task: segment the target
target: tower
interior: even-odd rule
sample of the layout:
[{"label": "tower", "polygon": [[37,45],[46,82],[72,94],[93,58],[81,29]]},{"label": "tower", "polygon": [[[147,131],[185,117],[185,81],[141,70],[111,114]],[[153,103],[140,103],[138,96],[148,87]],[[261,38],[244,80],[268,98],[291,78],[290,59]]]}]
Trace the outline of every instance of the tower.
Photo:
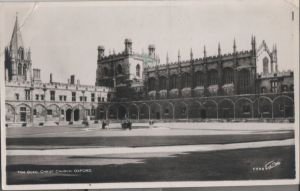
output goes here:
[{"label": "tower", "polygon": [[12,35],[9,46],[5,48],[5,80],[8,81],[31,81],[32,79],[32,70],[31,53],[30,49],[26,50],[23,44],[21,32],[19,26],[18,20],[18,16],[16,16],[16,19]]}]

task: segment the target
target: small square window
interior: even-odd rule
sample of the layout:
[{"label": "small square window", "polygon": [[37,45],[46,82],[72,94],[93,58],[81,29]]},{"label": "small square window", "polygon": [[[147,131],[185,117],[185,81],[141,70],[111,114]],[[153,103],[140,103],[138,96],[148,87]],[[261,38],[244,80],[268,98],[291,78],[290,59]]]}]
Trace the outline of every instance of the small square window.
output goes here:
[{"label": "small square window", "polygon": [[52,115],[52,110],[47,110],[47,115]]}]

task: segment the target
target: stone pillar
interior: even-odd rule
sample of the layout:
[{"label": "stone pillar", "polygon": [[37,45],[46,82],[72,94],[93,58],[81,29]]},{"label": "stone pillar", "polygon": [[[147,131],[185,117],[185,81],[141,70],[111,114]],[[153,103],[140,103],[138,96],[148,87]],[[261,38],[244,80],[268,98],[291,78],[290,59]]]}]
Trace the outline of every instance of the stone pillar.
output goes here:
[{"label": "stone pillar", "polygon": [[72,109],[71,114],[71,120],[73,123],[74,119],[74,111],[76,110]]}]

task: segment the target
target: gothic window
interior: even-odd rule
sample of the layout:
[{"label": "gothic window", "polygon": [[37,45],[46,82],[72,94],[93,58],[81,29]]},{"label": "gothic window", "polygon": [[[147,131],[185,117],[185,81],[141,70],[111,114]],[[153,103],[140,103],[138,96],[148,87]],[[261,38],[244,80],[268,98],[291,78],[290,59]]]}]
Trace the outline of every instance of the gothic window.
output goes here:
[{"label": "gothic window", "polygon": [[277,93],[278,86],[278,82],[276,81],[271,81],[271,92],[273,93]]},{"label": "gothic window", "polygon": [[72,102],[75,102],[76,100],[76,92],[72,92]]},{"label": "gothic window", "polygon": [[188,73],[184,73],[182,77],[182,86],[183,88],[190,87],[190,77]]},{"label": "gothic window", "polygon": [[269,70],[268,67],[269,61],[267,57],[264,57],[263,60],[263,73],[266,74],[267,74]]},{"label": "gothic window", "polygon": [[208,85],[216,85],[218,82],[218,74],[217,70],[210,70],[208,73]]},{"label": "gothic window", "polygon": [[120,66],[119,64],[117,69],[118,73],[118,74],[122,74],[123,73],[122,68],[121,64]]},{"label": "gothic window", "polygon": [[108,69],[105,67],[103,70],[104,76],[108,76]]},{"label": "gothic window", "polygon": [[155,78],[150,78],[149,81],[149,91],[155,90],[155,80],[156,82]]},{"label": "gothic window", "polygon": [[229,84],[233,83],[233,75],[234,77],[233,73],[234,73],[232,68],[225,68],[223,72],[223,80],[224,84]]},{"label": "gothic window", "polygon": [[199,71],[195,73],[196,85],[197,86],[204,86],[204,76],[202,72]]},{"label": "gothic window", "polygon": [[161,76],[159,79],[159,84],[160,90],[164,90],[167,89],[166,78],[167,77]]},{"label": "gothic window", "polygon": [[136,66],[136,76],[140,77],[140,65],[138,63]]},{"label": "gothic window", "polygon": [[20,62],[18,65],[18,75],[22,75],[22,66]]},{"label": "gothic window", "polygon": [[55,91],[50,91],[50,100],[53,101],[55,100]]},{"label": "gothic window", "polygon": [[26,79],[27,75],[27,68],[25,64],[23,67],[23,74],[25,77]]},{"label": "gothic window", "polygon": [[245,69],[244,69],[240,71],[238,77],[239,89],[239,93],[241,94],[245,94],[250,93],[249,89],[250,81],[250,74],[249,70]]},{"label": "gothic window", "polygon": [[30,100],[30,90],[25,90],[25,100]]},{"label": "gothic window", "polygon": [[176,75],[172,75],[170,79],[170,89],[174,89],[177,88],[177,76]]}]

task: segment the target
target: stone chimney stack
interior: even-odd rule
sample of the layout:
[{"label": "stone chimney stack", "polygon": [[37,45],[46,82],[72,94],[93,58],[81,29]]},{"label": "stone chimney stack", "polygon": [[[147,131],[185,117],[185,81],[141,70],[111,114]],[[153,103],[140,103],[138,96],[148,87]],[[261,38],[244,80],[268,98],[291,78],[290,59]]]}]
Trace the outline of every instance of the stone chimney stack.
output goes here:
[{"label": "stone chimney stack", "polygon": [[70,84],[75,85],[75,75],[71,75],[70,82]]},{"label": "stone chimney stack", "polygon": [[104,46],[98,46],[98,60],[102,59],[104,56],[105,49]]},{"label": "stone chimney stack", "polygon": [[125,45],[125,53],[128,54],[132,54],[132,40],[130,39],[125,39],[125,43],[124,41]]},{"label": "stone chimney stack", "polygon": [[148,53],[150,57],[155,58],[155,45],[151,44],[148,46]]},{"label": "stone chimney stack", "polygon": [[54,74],[50,73],[50,83],[53,83],[53,75]]}]

